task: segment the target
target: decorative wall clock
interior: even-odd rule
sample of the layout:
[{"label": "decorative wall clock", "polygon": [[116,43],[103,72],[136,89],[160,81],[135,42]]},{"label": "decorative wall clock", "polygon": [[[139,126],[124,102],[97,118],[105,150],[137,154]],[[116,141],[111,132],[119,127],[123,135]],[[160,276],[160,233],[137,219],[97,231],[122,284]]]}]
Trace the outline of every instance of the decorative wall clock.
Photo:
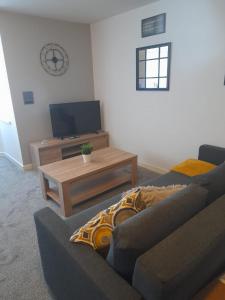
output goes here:
[{"label": "decorative wall clock", "polygon": [[64,48],[59,45],[55,43],[49,43],[42,47],[40,54],[40,58],[41,64],[44,70],[51,75],[56,76],[60,76],[64,74],[67,70],[69,66],[69,58]]}]

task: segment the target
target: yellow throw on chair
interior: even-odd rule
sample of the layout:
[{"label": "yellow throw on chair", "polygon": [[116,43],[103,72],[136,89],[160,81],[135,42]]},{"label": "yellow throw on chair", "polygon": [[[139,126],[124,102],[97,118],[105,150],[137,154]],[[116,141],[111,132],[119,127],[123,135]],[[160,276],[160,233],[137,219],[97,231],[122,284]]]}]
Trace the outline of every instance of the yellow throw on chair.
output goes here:
[{"label": "yellow throw on chair", "polygon": [[216,167],[216,165],[203,161],[195,159],[188,159],[171,168],[171,172],[172,171],[186,175],[191,177],[192,176],[200,175],[208,172]]}]

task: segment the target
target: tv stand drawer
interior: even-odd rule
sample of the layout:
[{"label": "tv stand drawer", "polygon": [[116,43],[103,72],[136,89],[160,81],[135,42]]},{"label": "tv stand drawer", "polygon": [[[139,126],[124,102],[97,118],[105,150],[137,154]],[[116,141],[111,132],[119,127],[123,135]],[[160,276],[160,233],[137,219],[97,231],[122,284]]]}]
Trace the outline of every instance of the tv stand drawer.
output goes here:
[{"label": "tv stand drawer", "polygon": [[40,165],[48,164],[56,161],[60,161],[62,158],[62,152],[60,148],[58,147],[53,147],[55,148],[42,149],[40,152]]},{"label": "tv stand drawer", "polygon": [[101,137],[100,137],[96,139],[90,140],[89,142],[93,145],[93,149],[96,150],[107,147],[108,145],[108,136],[103,136]]}]

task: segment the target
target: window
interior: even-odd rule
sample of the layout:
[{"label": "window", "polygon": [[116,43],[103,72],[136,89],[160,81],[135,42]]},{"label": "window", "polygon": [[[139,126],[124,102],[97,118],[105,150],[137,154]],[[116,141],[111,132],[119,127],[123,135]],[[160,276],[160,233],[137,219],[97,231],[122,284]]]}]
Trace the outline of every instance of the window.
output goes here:
[{"label": "window", "polygon": [[136,90],[169,90],[170,76],[170,71],[171,49],[171,43],[162,44],[151,46],[139,48],[136,49]]}]

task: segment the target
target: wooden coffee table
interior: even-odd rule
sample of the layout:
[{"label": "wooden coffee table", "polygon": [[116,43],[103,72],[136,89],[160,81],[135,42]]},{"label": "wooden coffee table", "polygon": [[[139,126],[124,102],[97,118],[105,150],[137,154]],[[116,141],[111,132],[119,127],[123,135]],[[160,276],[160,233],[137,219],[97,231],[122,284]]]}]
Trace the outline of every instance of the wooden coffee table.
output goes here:
[{"label": "wooden coffee table", "polygon": [[[60,206],[63,215],[67,217],[72,214],[72,206],[113,188],[127,182],[131,182],[132,186],[136,186],[137,174],[137,156],[135,155],[115,148],[107,147],[93,152],[92,156],[92,161],[89,163],[84,163],[81,155],[39,167],[43,197],[47,200],[48,197],[57,202]],[[130,172],[121,170],[123,167],[128,165],[132,166]],[[49,181],[53,182],[57,185],[57,189],[50,188]],[[73,188],[75,192],[72,194]]]}]

